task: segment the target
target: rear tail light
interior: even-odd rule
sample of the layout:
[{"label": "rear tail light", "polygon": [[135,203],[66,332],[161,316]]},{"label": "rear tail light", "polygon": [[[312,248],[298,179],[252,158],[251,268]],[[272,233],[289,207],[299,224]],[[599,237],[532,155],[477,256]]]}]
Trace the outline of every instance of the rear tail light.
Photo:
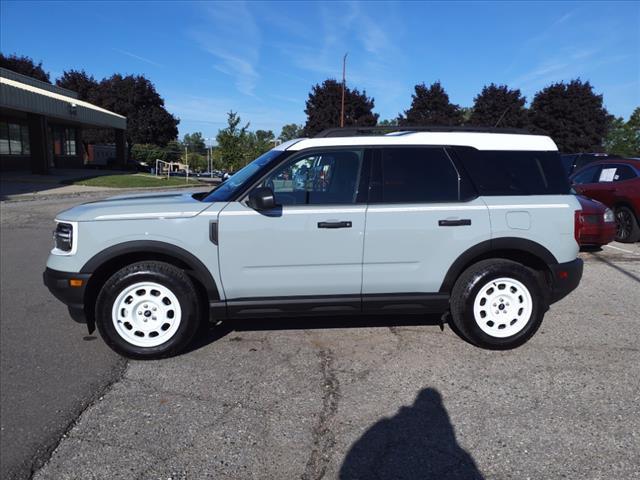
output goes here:
[{"label": "rear tail light", "polygon": [[584,226],[583,218],[583,214],[582,210],[576,210],[574,216],[574,236],[577,243],[580,244],[581,242],[582,231]]}]

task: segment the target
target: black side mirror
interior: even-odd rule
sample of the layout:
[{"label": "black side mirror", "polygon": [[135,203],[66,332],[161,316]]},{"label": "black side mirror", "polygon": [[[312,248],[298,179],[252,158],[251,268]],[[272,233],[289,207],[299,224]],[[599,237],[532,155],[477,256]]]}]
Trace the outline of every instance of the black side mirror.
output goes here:
[{"label": "black side mirror", "polygon": [[274,193],[272,189],[268,187],[259,187],[250,192],[248,200],[248,203],[250,207],[258,211],[268,210],[272,209],[276,207],[275,197]]}]

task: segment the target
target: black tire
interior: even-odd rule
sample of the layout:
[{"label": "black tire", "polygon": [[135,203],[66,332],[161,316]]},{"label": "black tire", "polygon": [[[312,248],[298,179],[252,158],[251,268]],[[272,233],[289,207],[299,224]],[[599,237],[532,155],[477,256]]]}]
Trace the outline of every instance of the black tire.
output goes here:
[{"label": "black tire", "polygon": [[[142,359],[152,359],[168,357],[177,354],[189,345],[200,324],[201,312],[200,303],[192,281],[184,271],[170,264],[157,261],[142,261],[127,266],[114,273],[105,283],[100,291],[96,303],[96,325],[101,335],[108,346],[118,353],[129,358]],[[114,304],[118,297],[126,288],[140,282],[151,282],[156,283],[171,291],[178,301],[181,313],[181,318],[176,331],[162,344],[155,346],[138,346],[126,340],[117,330],[112,319],[112,311]]]},{"label": "black tire", "polygon": [[622,243],[633,243],[640,240],[640,226],[638,225],[638,221],[633,211],[628,207],[624,206],[620,206],[615,209],[616,231],[615,240]]},{"label": "black tire", "polygon": [[[494,350],[505,350],[515,348],[523,344],[536,333],[541,323],[548,306],[548,293],[536,272],[519,263],[502,259],[491,259],[481,261],[471,266],[461,274],[453,288],[451,296],[451,315],[452,329],[465,340],[479,347]],[[514,279],[526,288],[531,298],[531,314],[522,328],[511,336],[499,337],[490,335],[480,328],[479,321],[486,321],[487,317],[476,322],[474,311],[474,301],[482,289],[486,289],[489,282],[501,278]],[[500,328],[501,324],[495,327]]]}]

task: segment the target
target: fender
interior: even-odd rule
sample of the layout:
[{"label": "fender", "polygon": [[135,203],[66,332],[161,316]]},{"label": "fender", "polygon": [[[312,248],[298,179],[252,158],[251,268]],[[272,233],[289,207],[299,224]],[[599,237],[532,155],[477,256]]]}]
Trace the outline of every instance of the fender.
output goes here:
[{"label": "fender", "polygon": [[476,259],[485,258],[492,252],[505,251],[503,250],[517,251],[535,257],[549,268],[554,265],[558,264],[557,259],[547,248],[540,244],[526,239],[514,237],[501,237],[481,242],[473,246],[461,254],[452,264],[446,274],[439,291],[441,293],[447,293],[451,292],[456,280],[466,267]]},{"label": "fender", "polygon": [[146,240],[130,241],[114,245],[102,251],[87,261],[80,271],[82,273],[93,273],[101,266],[110,260],[125,255],[135,253],[159,253],[176,259],[187,265],[192,274],[200,281],[205,288],[210,302],[219,300],[220,296],[215,281],[207,267],[195,256],[182,248],[172,244],[160,241]]}]

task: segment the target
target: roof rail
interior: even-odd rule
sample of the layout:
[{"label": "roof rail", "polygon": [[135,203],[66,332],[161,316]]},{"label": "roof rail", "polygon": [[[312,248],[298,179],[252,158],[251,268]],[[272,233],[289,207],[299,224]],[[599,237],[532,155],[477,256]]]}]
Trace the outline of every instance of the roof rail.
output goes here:
[{"label": "roof rail", "polygon": [[379,125],[379,126],[331,128],[318,133],[314,138],[341,137],[385,134],[397,132],[401,133],[422,132],[471,132],[494,133],[530,135],[532,133],[524,129],[510,128],[478,127],[464,126],[401,126]]}]

